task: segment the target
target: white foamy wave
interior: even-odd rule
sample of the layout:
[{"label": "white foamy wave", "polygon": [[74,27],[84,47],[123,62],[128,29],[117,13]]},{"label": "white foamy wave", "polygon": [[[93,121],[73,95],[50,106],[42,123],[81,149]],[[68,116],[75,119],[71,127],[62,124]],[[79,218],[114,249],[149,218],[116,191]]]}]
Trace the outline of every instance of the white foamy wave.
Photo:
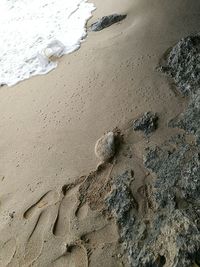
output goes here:
[{"label": "white foamy wave", "polygon": [[22,80],[38,74],[44,74],[54,69],[57,65],[56,58],[60,57],[64,54],[72,52],[78,49],[82,40],[86,37],[85,22],[91,17],[91,13],[94,9],[94,5],[84,0],[4,0],[0,0],[0,84],[5,84],[11,86]]}]

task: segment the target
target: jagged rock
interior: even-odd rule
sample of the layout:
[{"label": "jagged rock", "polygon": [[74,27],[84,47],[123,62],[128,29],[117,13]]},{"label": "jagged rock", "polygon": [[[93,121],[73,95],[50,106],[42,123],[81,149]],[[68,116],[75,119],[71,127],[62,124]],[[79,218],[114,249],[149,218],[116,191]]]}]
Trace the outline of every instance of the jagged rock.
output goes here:
[{"label": "jagged rock", "polygon": [[[133,255],[134,252],[135,256],[139,251],[135,245],[134,241],[136,241],[134,237],[135,233],[139,233],[142,237],[143,232],[145,231],[145,227],[143,223],[140,224],[140,229],[136,232],[134,226],[136,222],[136,218],[134,215],[134,211],[137,210],[137,204],[130,189],[130,185],[133,180],[132,175],[130,171],[125,171],[124,173],[114,178],[112,186],[113,190],[110,193],[105,199],[105,201],[108,211],[113,214],[118,224],[119,228],[120,240],[122,244],[125,253],[127,253],[128,259],[132,267],[132,260],[136,258]],[[134,251],[133,249],[134,246]]]},{"label": "jagged rock", "polygon": [[157,174],[157,178],[155,184],[156,192],[155,196],[159,206],[164,208],[170,204],[171,207],[177,205],[176,201],[178,195],[178,198],[191,202],[192,200],[198,201],[198,193],[200,189],[200,149],[198,146],[185,143],[183,143],[178,146],[176,150],[173,147],[173,152],[169,150],[157,147],[153,149],[149,149],[144,162],[146,167],[151,170]]},{"label": "jagged rock", "polygon": [[[200,150],[199,146],[187,144],[185,139],[178,136],[176,138],[177,149],[170,149],[165,147],[149,149],[144,162],[146,167],[158,175],[154,185],[156,190],[154,196],[159,207],[157,214],[163,215],[159,218],[160,229],[160,233],[152,232],[151,235],[157,238],[151,245],[159,246],[159,240],[163,242],[163,238],[165,239],[163,247],[163,255],[165,256],[169,266],[177,267],[180,266],[191,266],[196,260],[196,256],[200,248],[200,227],[199,229],[200,211],[199,193],[200,187],[200,160],[199,156]],[[177,142],[177,138],[180,138],[179,142]]]},{"label": "jagged rock", "polygon": [[[106,198],[105,201],[108,210],[114,215],[119,226],[120,239],[124,250],[129,260],[129,266],[134,267],[159,267],[164,266],[177,267],[182,266],[187,267],[191,267],[194,262],[199,262],[200,237],[200,231],[199,227],[200,219],[200,203],[199,199],[200,181],[200,169],[199,148],[186,143],[186,139],[181,135],[177,135],[169,141],[167,146],[153,148],[148,150],[145,159],[145,166],[156,174],[157,178],[154,185],[155,192],[152,196],[157,204],[157,208],[152,218],[151,225],[147,227],[144,216],[143,220],[138,217],[137,208],[137,204],[132,193],[130,186],[133,179],[130,172],[126,171],[121,175],[114,177],[112,187],[113,189]],[[173,149],[176,144],[177,148]]]},{"label": "jagged rock", "polygon": [[[166,59],[161,69],[173,78],[181,93],[190,96],[189,104],[185,111],[177,119],[173,119],[168,125],[184,129],[187,133],[195,135],[197,141],[196,144],[187,141],[187,134],[179,134],[172,137],[159,147],[148,148],[144,160],[145,167],[156,175],[156,179],[152,183],[151,197],[155,205],[149,224],[146,224],[145,214],[139,218],[137,212],[137,208],[132,204],[134,199],[133,195],[130,190],[131,175],[127,172],[118,177],[114,178],[113,183],[114,189],[105,200],[109,211],[113,213],[119,225],[119,230],[124,250],[128,257],[130,267],[159,267],[163,266],[174,267],[188,267],[200,265],[200,202],[199,198],[200,186],[200,121],[199,119],[200,109],[200,35],[199,34],[184,38],[176,45],[171,50]],[[142,130],[147,134],[155,129],[146,112],[145,116],[135,121],[135,126],[136,130]]]},{"label": "jagged rock", "polygon": [[[164,266],[177,267],[191,267],[193,263],[198,262],[199,241],[200,237],[198,226],[192,221],[198,218],[197,214],[192,215],[192,219],[182,211],[175,209],[170,213],[164,216],[160,216],[155,219],[153,223],[153,227],[149,236],[139,254],[136,262],[131,266],[160,267]],[[158,227],[156,224],[157,220],[159,222]]]},{"label": "jagged rock", "polygon": [[113,24],[118,22],[126,18],[127,15],[112,14],[112,15],[105,16],[100,19],[96,22],[91,25],[91,30],[94,31],[99,31],[112,25]]},{"label": "jagged rock", "polygon": [[200,83],[200,34],[197,34],[186,37],[182,39],[171,49],[166,58],[161,65],[161,70],[168,75],[174,79],[175,83],[178,87],[179,91],[184,95],[187,95],[199,89]]},{"label": "jagged rock", "polygon": [[197,142],[200,145],[200,122],[199,118],[200,110],[200,34],[196,34],[194,35],[188,36],[180,40],[169,52],[161,65],[161,70],[174,79],[175,83],[178,87],[179,91],[184,95],[189,95],[190,97],[189,105],[181,116],[177,119],[173,119],[169,124],[169,126],[174,127],[178,127],[185,130],[187,132],[196,136]]},{"label": "jagged rock", "polygon": [[170,127],[177,127],[183,129],[187,132],[191,134],[195,135],[196,139],[198,144],[200,144],[200,118],[199,120],[200,112],[200,91],[196,91],[196,93],[192,94],[190,98],[189,104],[185,111],[176,119],[172,119],[169,124]]},{"label": "jagged rock", "polygon": [[[197,139],[197,143],[193,145],[187,142],[185,135],[177,135],[173,137],[161,147],[149,148],[144,161],[145,166],[150,170],[156,174],[157,178],[154,183],[154,198],[158,206],[153,223],[144,247],[140,250],[140,261],[134,266],[156,266],[157,260],[161,256],[165,258],[167,266],[179,267],[180,266],[189,267],[200,263],[200,203],[199,199],[200,181],[200,141],[200,126],[199,118],[200,104],[200,35],[196,34],[182,39],[170,50],[161,67],[161,70],[173,78],[181,94],[190,96],[189,104],[185,111],[177,119],[173,119],[168,125],[184,129],[187,132],[195,135]],[[160,251],[160,256],[158,255],[158,251]],[[165,266],[161,264],[159,266]]]},{"label": "jagged rock", "polygon": [[110,193],[106,199],[106,204],[108,208],[108,210],[114,213],[121,230],[121,238],[126,242],[130,239],[131,229],[134,223],[134,216],[131,216],[131,210],[136,207],[136,203],[130,189],[130,184],[133,179],[131,175],[128,171],[127,171],[120,175],[114,179],[114,188],[111,193]]},{"label": "jagged rock", "polygon": [[133,122],[133,128],[136,132],[138,130],[142,131],[147,135],[156,130],[157,128],[158,117],[156,113],[149,112],[145,112],[141,118],[137,119]]}]

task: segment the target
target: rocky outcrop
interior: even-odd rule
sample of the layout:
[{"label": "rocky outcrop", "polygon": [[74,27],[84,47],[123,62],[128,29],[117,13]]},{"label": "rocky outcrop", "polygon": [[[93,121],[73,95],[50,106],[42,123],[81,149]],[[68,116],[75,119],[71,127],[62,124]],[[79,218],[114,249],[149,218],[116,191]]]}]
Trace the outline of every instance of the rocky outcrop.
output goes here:
[{"label": "rocky outcrop", "polygon": [[161,70],[172,78],[181,94],[186,95],[190,97],[189,104],[185,112],[177,119],[173,119],[168,125],[172,127],[177,127],[183,129],[188,133],[195,135],[198,145],[200,141],[200,122],[199,118],[200,110],[200,34],[196,34],[182,39],[172,48],[164,60],[161,65]]},{"label": "rocky outcrop", "polygon": [[188,95],[195,92],[199,89],[200,83],[200,33],[195,35],[189,36],[182,39],[174,46],[166,56],[161,64],[161,70],[169,76],[172,77],[180,92],[184,95]]},{"label": "rocky outcrop", "polygon": [[[152,243],[156,248],[160,247],[160,250],[167,260],[168,264],[167,266],[191,266],[195,261],[199,264],[200,235],[199,226],[200,213],[199,206],[200,172],[200,159],[199,157],[200,149],[195,145],[188,144],[183,136],[176,136],[175,140],[169,142],[167,148],[164,146],[149,149],[145,158],[145,166],[157,175],[157,178],[154,185],[155,190],[154,197],[158,208],[156,216],[158,218],[153,221],[154,226],[159,225],[157,232],[152,232],[154,239]],[[152,252],[155,256],[155,251]]]},{"label": "rocky outcrop", "polygon": [[177,127],[183,129],[187,132],[195,136],[196,137],[196,141],[200,146],[200,121],[199,116],[200,118],[200,93],[198,90],[194,93],[192,93],[189,102],[189,104],[185,112],[180,115],[179,118],[175,119],[172,119],[169,124],[170,127]]},{"label": "rocky outcrop", "polygon": [[[126,172],[119,176],[114,178],[113,183],[113,189],[107,197],[106,202],[107,208],[115,217],[118,223],[122,246],[129,259],[129,266],[134,267],[159,267],[163,266],[172,267],[185,267],[200,266],[200,200],[199,196],[200,186],[200,120],[199,120],[200,108],[200,35],[197,34],[184,38],[171,49],[162,61],[161,70],[172,78],[178,89],[182,95],[190,97],[189,104],[185,111],[177,118],[170,121],[169,126],[184,129],[185,133],[173,136],[162,145],[153,147],[147,147],[144,159],[144,165],[156,178],[150,188],[143,188],[144,197],[148,198],[149,206],[153,206],[151,216],[144,214],[142,218],[139,215],[130,186],[132,179],[130,172]],[[135,130],[142,130],[147,134],[155,129],[152,117],[148,112],[144,116],[134,122],[134,126]]]},{"label": "rocky outcrop", "polygon": [[[161,70],[172,78],[178,89],[183,96],[190,96],[189,104],[185,111],[177,118],[172,120],[168,125],[172,127],[177,127],[185,130],[186,134],[174,136],[161,147],[149,148],[146,155],[144,163],[146,167],[156,174],[157,178],[154,184],[155,191],[154,196],[158,209],[155,222],[159,217],[159,232],[152,232],[154,239],[152,247],[160,245],[160,250],[165,257],[167,262],[166,266],[190,266],[200,264],[200,202],[199,198],[200,182],[200,121],[199,119],[200,109],[200,37],[199,34],[185,37],[173,47],[166,56],[161,66]],[[193,134],[196,141],[187,141],[187,134]],[[155,250],[152,254],[155,255]]]}]

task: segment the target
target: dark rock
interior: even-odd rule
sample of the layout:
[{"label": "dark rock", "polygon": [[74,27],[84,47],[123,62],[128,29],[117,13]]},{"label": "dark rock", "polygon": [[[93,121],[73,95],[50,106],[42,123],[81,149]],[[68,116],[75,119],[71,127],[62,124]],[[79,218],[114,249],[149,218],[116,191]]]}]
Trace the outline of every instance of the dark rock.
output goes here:
[{"label": "dark rock", "polygon": [[146,112],[142,117],[138,119],[133,122],[133,128],[136,132],[138,130],[142,131],[147,135],[156,130],[157,128],[158,117],[156,113],[148,112]]},{"label": "dark rock", "polygon": [[120,240],[122,244],[125,253],[127,253],[130,265],[131,266],[135,266],[135,260],[140,250],[138,249],[137,245],[138,240],[143,238],[146,227],[144,223],[140,223],[136,222],[136,218],[135,216],[137,208],[137,204],[134,198],[130,188],[130,184],[134,179],[131,171],[126,171],[121,175],[115,177],[112,185],[113,189],[107,197],[106,196],[105,202],[108,209],[115,217],[119,227],[120,233]]},{"label": "dark rock", "polygon": [[169,124],[170,127],[177,127],[183,129],[188,133],[195,135],[198,144],[199,143],[200,145],[200,90],[195,93],[191,95],[188,107],[186,109],[183,114],[176,119],[172,119]]},{"label": "dark rock", "polygon": [[185,111],[177,118],[170,121],[169,126],[176,127],[183,129],[188,133],[196,136],[197,143],[193,145],[187,142],[186,135],[177,135],[173,137],[161,147],[149,148],[144,161],[145,166],[150,170],[156,174],[157,178],[154,183],[154,192],[153,196],[158,206],[152,228],[149,232],[149,236],[140,252],[140,261],[144,264],[138,266],[153,266],[160,258],[158,254],[159,248],[166,260],[166,265],[176,267],[182,266],[186,267],[199,262],[200,240],[200,203],[199,199],[200,181],[200,123],[199,119],[200,109],[200,35],[196,34],[182,39],[170,50],[161,67],[161,70],[173,78],[181,94],[190,96],[189,104]]},{"label": "dark rock", "polygon": [[200,33],[195,35],[189,36],[182,39],[171,49],[166,58],[161,65],[161,70],[168,75],[174,79],[175,83],[178,87],[179,91],[184,95],[188,95],[192,92],[194,92],[199,89],[200,83]]},{"label": "dark rock", "polygon": [[105,200],[108,209],[114,216],[119,226],[119,230],[123,251],[127,255],[130,267],[156,267],[167,266],[180,267],[178,266],[191,267],[193,262],[198,261],[200,246],[200,203],[199,199],[200,181],[200,147],[188,144],[184,135],[177,135],[161,147],[149,148],[144,161],[145,166],[157,175],[154,185],[154,191],[151,191],[151,196],[157,205],[152,218],[151,224],[147,227],[145,214],[143,218],[139,217],[136,203],[130,186],[133,179],[131,172],[127,171],[120,175],[114,178],[112,185],[113,189]]},{"label": "dark rock", "polygon": [[157,189],[155,195],[156,200],[160,207],[165,208],[166,206],[175,207],[177,203],[176,204],[177,197],[180,199],[184,199],[190,202],[198,200],[198,193],[200,189],[200,160],[199,156],[200,150],[196,145],[191,145],[186,143],[184,144],[180,144],[177,149],[172,152],[162,148],[157,147],[153,149],[149,149],[144,162],[146,167],[151,170],[157,174],[157,179],[154,186]]},{"label": "dark rock", "polygon": [[131,174],[127,170],[126,172],[119,176],[115,178],[114,183],[114,188],[111,193],[110,193],[106,199],[106,204],[108,208],[108,210],[114,213],[121,230],[121,238],[124,240],[128,241],[130,238],[130,230],[132,227],[134,223],[134,218],[131,214],[131,210],[136,206],[135,201],[130,189],[130,184],[133,179]]},{"label": "dark rock", "polygon": [[91,30],[94,31],[99,31],[112,25],[113,24],[118,22],[126,18],[127,15],[111,14],[113,15],[105,16],[103,17],[96,22],[91,25]]},{"label": "dark rock", "polygon": [[195,135],[198,144],[200,144],[200,122],[199,118],[200,110],[200,34],[196,34],[184,38],[179,41],[169,52],[161,65],[161,70],[174,79],[175,83],[178,87],[178,90],[184,95],[189,95],[190,97],[189,105],[184,112],[178,119],[174,119],[170,121],[169,126],[172,127],[177,127],[183,129],[188,133]]},{"label": "dark rock", "polygon": [[[128,257],[130,266],[133,267],[159,267],[163,266],[178,267],[188,267],[195,266],[200,264],[200,201],[199,197],[200,187],[200,122],[199,118],[200,110],[200,36],[199,34],[184,38],[170,50],[161,68],[166,73],[174,79],[175,83],[183,96],[188,95],[190,98],[188,108],[177,118],[170,121],[169,126],[185,129],[186,133],[173,136],[162,145],[160,147],[148,148],[144,160],[145,167],[156,175],[156,179],[152,183],[152,189],[146,197],[151,199],[155,206],[151,211],[150,222],[146,223],[150,218],[144,214],[142,218],[138,216],[137,209],[134,204],[134,198],[130,188],[131,175],[127,172],[113,180],[114,189],[110,194],[106,200],[107,207],[114,215],[119,225],[119,230],[124,250]],[[134,129],[143,131],[147,134],[156,129],[157,118],[155,114],[145,113],[143,117],[134,122]],[[187,141],[187,133],[196,137],[196,144]]]},{"label": "dark rock", "polygon": [[[200,203],[199,199],[200,181],[200,161],[199,157],[200,149],[198,146],[193,146],[185,142],[180,142],[177,148],[172,152],[168,150],[164,147],[160,148],[149,149],[145,159],[145,166],[157,174],[157,178],[154,185],[156,190],[154,196],[159,208],[156,215],[163,214],[164,216],[159,218],[158,222],[159,222],[160,233],[156,231],[151,231],[153,243],[157,243],[159,239],[164,238],[169,245],[164,244],[167,260],[171,262],[171,266],[191,266],[200,248],[200,230],[199,226],[200,216]],[[174,249],[175,253],[174,257],[170,259],[169,255],[172,248]],[[156,221],[154,221],[154,225],[157,225]]]}]

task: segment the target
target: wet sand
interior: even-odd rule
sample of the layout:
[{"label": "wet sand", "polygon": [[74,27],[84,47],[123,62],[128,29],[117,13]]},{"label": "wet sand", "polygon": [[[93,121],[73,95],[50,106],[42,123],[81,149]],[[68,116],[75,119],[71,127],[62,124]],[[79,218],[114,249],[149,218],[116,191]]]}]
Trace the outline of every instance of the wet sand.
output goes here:
[{"label": "wet sand", "polygon": [[[79,207],[79,200],[77,196],[82,177],[95,170],[98,163],[94,153],[95,142],[105,132],[117,127],[122,130],[125,142],[111,176],[120,173],[129,168],[133,169],[136,177],[134,183],[136,199],[142,203],[141,195],[137,195],[137,190],[144,182],[146,171],[141,163],[147,141],[142,134],[128,131],[128,122],[149,110],[159,114],[159,128],[148,140],[149,144],[160,144],[177,130],[167,128],[168,121],[177,115],[185,108],[187,101],[172,89],[167,78],[156,70],[160,59],[164,52],[182,37],[199,30],[200,23],[198,12],[200,5],[197,1],[125,0],[109,0],[103,1],[95,0],[96,10],[88,25],[105,15],[115,13],[128,14],[126,19],[100,32],[88,32],[88,38],[77,52],[61,58],[58,68],[47,75],[34,77],[10,88],[2,87],[0,91],[0,112],[1,116],[0,147],[1,154],[0,165],[0,266],[77,266],[108,266],[113,267],[126,265],[126,259],[119,258],[118,230],[115,221],[102,215],[100,203],[96,208],[87,200]],[[103,187],[104,179],[95,174],[94,190]],[[63,185],[73,184],[70,189],[63,193]],[[126,155],[131,150],[131,158]]]}]

